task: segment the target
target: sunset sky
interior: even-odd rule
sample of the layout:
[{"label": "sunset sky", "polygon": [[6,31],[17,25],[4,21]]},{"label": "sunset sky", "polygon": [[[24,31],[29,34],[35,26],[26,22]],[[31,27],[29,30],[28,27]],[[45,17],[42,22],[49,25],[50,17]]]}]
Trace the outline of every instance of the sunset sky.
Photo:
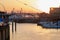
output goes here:
[{"label": "sunset sky", "polygon": [[26,13],[30,12],[34,13],[43,11],[48,13],[49,12],[49,8],[52,7],[59,7],[60,3],[60,0],[0,0],[0,11],[4,11],[4,7],[6,11],[11,12],[13,8],[15,8],[14,11],[19,12],[20,12],[20,11],[22,7],[22,12],[28,12]]}]

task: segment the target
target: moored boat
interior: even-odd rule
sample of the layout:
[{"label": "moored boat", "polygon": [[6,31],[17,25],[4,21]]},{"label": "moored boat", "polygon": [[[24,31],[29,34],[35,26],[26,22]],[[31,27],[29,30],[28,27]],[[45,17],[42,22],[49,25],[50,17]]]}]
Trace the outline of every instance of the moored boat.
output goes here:
[{"label": "moored boat", "polygon": [[43,27],[44,28],[60,28],[60,21],[56,21],[58,22],[38,22],[37,26],[38,25],[39,25]]}]

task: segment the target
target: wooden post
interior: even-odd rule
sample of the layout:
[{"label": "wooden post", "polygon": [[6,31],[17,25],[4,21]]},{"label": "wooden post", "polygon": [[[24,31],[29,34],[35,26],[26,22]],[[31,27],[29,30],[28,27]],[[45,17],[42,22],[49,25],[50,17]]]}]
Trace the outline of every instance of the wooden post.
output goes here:
[{"label": "wooden post", "polygon": [[1,32],[0,35],[1,36],[0,39],[3,40],[3,39],[2,35],[3,37],[2,33],[2,29],[0,32]]},{"label": "wooden post", "polygon": [[16,27],[16,21],[15,24],[15,33],[17,28]]},{"label": "wooden post", "polygon": [[8,34],[8,39],[6,40],[10,40],[10,28],[8,24],[8,32],[7,30]]},{"label": "wooden post", "polygon": [[13,20],[12,23],[12,34],[14,31],[13,24]]}]

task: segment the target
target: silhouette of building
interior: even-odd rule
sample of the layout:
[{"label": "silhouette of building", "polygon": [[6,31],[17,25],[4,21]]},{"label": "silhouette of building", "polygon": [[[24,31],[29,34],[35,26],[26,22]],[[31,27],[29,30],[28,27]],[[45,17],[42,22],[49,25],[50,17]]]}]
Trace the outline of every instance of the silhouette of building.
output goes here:
[{"label": "silhouette of building", "polygon": [[0,11],[0,14],[3,14],[7,12]]},{"label": "silhouette of building", "polygon": [[55,13],[60,13],[60,7],[51,7],[50,10],[50,14]]},{"label": "silhouette of building", "polygon": [[50,10],[51,19],[56,20],[60,20],[60,7],[51,7]]}]

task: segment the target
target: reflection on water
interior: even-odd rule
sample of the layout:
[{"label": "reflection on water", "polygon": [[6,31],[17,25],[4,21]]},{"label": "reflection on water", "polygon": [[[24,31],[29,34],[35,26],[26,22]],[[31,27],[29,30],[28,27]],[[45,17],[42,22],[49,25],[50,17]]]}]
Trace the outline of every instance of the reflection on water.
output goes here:
[{"label": "reflection on water", "polygon": [[40,27],[42,26],[37,26],[37,24],[27,23],[22,23],[18,24],[17,22],[17,32],[15,33],[14,31],[13,35],[11,29],[12,29],[10,24],[10,40],[60,40],[60,29],[47,29]]}]

